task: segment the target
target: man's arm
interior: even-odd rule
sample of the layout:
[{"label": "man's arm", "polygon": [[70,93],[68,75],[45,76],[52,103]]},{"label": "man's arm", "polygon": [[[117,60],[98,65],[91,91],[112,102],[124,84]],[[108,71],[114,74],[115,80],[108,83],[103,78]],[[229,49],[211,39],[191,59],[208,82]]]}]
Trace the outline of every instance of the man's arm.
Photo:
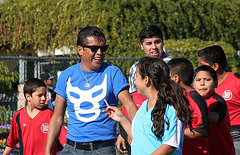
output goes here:
[{"label": "man's arm", "polygon": [[123,104],[126,109],[128,116],[130,120],[131,121],[132,121],[136,113],[137,109],[137,107],[135,103],[134,103],[128,90],[128,87],[126,87],[122,89],[118,95],[118,98],[122,104]]},{"label": "man's arm", "polygon": [[[118,150],[122,153],[127,153],[127,151],[123,150],[121,150],[123,149],[121,148],[126,149],[126,146],[125,141],[121,135],[122,134],[119,134],[117,140],[116,145]],[[122,145],[122,148],[121,147]]]},{"label": "man's arm", "polygon": [[61,97],[61,96],[57,94],[56,96],[55,107],[54,113],[50,121],[49,126],[47,137],[46,147],[45,151],[45,155],[50,155],[51,153],[51,151],[56,141],[59,134],[59,132],[63,123],[64,113],[66,107],[65,104],[65,99]]},{"label": "man's arm", "polygon": [[107,115],[110,118],[120,123],[130,138],[132,139],[132,125],[130,121],[122,112],[123,111],[119,111],[121,110],[117,108],[119,107],[111,106],[107,106],[107,108],[101,112],[104,112],[106,116]]}]

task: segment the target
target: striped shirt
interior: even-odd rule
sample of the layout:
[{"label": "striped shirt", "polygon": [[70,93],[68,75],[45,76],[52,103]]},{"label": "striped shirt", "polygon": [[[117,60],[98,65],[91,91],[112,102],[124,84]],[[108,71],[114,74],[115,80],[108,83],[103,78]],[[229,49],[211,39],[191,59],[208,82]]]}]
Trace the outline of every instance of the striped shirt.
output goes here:
[{"label": "striped shirt", "polygon": [[[137,70],[138,62],[137,62],[133,64],[130,69],[129,76],[129,86],[130,84],[129,92],[132,93],[137,91],[137,87],[135,83],[136,78],[136,74]],[[169,56],[164,52],[161,57],[166,63],[172,59],[170,56]]]}]

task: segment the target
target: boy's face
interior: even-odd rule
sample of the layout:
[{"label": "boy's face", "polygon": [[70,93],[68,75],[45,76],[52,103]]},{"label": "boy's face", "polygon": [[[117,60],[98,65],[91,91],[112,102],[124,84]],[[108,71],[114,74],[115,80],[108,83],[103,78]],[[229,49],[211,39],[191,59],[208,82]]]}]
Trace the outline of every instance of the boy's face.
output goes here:
[{"label": "boy's face", "polygon": [[202,97],[206,98],[213,94],[216,87],[217,86],[213,79],[210,75],[209,72],[205,71],[199,71],[196,75],[196,76],[193,81],[193,86],[196,90]]},{"label": "boy's face", "polygon": [[40,87],[38,88],[37,88],[35,92],[32,93],[32,95],[28,94],[26,94],[26,97],[28,101],[28,105],[29,104],[35,108],[39,109],[43,108],[44,105],[46,100],[46,87]]},{"label": "boy's face", "polygon": [[144,39],[142,45],[141,43],[141,48],[143,49],[147,56],[152,57],[161,57],[161,56],[163,52],[163,43],[161,38],[157,37],[153,37],[151,38],[146,38]]},{"label": "boy's face", "polygon": [[53,84],[53,80],[51,79],[46,80],[46,83],[45,83],[47,87],[48,90],[50,86],[51,87]]}]

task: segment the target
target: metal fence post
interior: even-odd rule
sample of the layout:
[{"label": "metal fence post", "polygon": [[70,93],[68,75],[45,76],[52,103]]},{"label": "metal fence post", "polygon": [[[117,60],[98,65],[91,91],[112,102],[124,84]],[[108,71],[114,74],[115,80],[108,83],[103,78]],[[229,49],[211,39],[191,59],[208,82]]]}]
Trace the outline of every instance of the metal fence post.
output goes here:
[{"label": "metal fence post", "polygon": [[40,75],[38,74],[40,73],[39,70],[39,61],[38,60],[34,60],[34,76],[35,78],[39,78]]},{"label": "metal fence post", "polygon": [[23,84],[24,82],[24,62],[22,58],[22,55],[20,55],[19,64],[19,84]]}]

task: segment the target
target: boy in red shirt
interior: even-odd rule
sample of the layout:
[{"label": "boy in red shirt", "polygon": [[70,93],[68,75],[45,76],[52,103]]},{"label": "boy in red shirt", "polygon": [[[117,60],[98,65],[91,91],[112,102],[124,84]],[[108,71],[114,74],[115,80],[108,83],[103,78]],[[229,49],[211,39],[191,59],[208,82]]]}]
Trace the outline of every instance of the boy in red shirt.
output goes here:
[{"label": "boy in red shirt", "polygon": [[223,49],[219,46],[217,45],[213,45],[200,50],[198,52],[199,61],[200,65],[206,65],[211,67],[216,71],[218,80],[218,85],[215,91],[218,94],[225,100],[229,110],[229,114],[231,127],[231,132],[230,132],[233,138],[235,148],[236,152],[237,155],[240,155],[240,74],[231,71],[227,69],[227,59]]},{"label": "boy in red shirt", "polygon": [[217,75],[213,68],[209,66],[203,65],[196,69],[196,70],[193,77],[194,78],[193,83],[193,85],[197,92],[204,98],[207,103],[209,114],[210,127],[209,142],[209,150],[210,154],[215,155],[235,155],[235,151],[233,143],[233,140],[230,133],[231,125],[230,127],[229,114],[228,109],[225,101],[222,97],[215,93],[214,89],[217,87]]},{"label": "boy in red shirt", "polygon": [[[24,86],[24,95],[26,99],[27,105],[22,109],[17,111],[14,115],[12,119],[10,133],[7,140],[7,145],[3,154],[4,155],[9,155],[19,141],[20,147],[20,154],[29,155],[37,154],[44,155],[46,144],[48,129],[48,125],[51,118],[54,112],[44,107],[45,102],[46,98],[46,86],[44,82],[36,78],[34,78],[27,81]],[[62,145],[64,145],[66,141],[66,130],[63,126],[61,134],[63,136],[59,139]],[[52,152],[52,155],[55,155],[57,150],[57,145],[55,145]]]},{"label": "boy in red shirt", "polygon": [[193,126],[192,132],[189,127],[188,125],[186,128],[184,134],[184,138],[183,147],[182,151],[183,155],[193,155],[191,154],[198,155],[209,154],[209,147],[208,141],[209,129],[209,125],[208,110],[207,105],[204,99],[193,89],[192,89],[191,85],[193,78],[193,67],[191,62],[185,58],[172,58],[168,63],[168,65],[170,69],[170,76],[172,80],[176,83],[177,83],[186,91],[185,96],[188,98],[189,102],[189,107],[192,111],[192,128]]}]

